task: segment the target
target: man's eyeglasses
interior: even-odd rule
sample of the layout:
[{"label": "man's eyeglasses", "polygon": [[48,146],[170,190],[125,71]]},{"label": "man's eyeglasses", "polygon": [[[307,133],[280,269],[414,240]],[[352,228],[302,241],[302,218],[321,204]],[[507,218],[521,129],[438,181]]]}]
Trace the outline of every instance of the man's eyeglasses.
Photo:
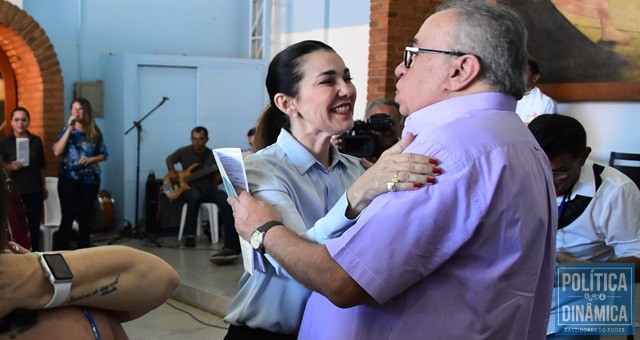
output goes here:
[{"label": "man's eyeglasses", "polygon": [[429,49],[414,47],[405,47],[404,56],[404,66],[409,69],[412,63],[414,55],[418,53],[430,53],[443,54],[455,56],[462,56],[468,54],[463,52],[447,51],[441,50]]},{"label": "man's eyeglasses", "polygon": [[563,180],[569,177],[570,173],[574,171],[575,171],[575,169],[580,167],[580,159],[576,159],[571,165],[569,169],[565,171],[552,171],[552,173],[554,180]]}]

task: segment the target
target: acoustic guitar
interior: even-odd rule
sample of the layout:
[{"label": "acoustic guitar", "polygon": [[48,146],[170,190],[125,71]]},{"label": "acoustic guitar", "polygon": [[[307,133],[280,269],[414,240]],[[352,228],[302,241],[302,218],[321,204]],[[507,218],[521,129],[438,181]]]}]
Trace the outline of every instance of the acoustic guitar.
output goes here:
[{"label": "acoustic guitar", "polygon": [[216,184],[221,184],[221,177],[216,164],[206,166],[194,172],[191,172],[200,164],[194,163],[181,172],[178,172],[178,181],[172,182],[169,178],[169,174],[165,175],[161,191],[172,201],[179,197],[182,193],[190,188],[189,183],[194,181],[207,175],[214,174]]}]

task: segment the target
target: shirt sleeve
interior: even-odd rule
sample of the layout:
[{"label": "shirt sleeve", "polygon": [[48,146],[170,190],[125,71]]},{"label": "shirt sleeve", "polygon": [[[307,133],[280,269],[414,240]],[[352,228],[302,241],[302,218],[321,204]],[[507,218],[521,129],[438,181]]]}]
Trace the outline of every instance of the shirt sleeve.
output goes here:
[{"label": "shirt sleeve", "polygon": [[331,255],[350,276],[378,302],[382,304],[437,269],[455,253],[471,238],[482,214],[482,205],[477,199],[476,188],[471,185],[470,173],[482,173],[476,169],[456,171],[449,166],[447,173],[448,180],[443,180],[434,186],[426,186],[418,190],[383,194],[377,197],[361,215],[358,221],[340,237],[327,243],[327,249]]},{"label": "shirt sleeve", "polygon": [[40,169],[44,169],[46,167],[46,163],[44,155],[44,150],[42,141],[40,137],[36,136],[34,136],[34,140],[33,138],[35,148],[37,155],[37,163]]},{"label": "shirt sleeve", "polygon": [[556,101],[550,98],[546,98],[548,99],[548,102],[546,106],[544,114],[545,113],[556,113],[557,111],[557,106]]},{"label": "shirt sleeve", "polygon": [[107,157],[108,159],[108,152],[106,146],[104,142],[104,139],[102,135],[100,135],[99,142],[97,146],[97,150],[96,154],[103,154],[105,157],[105,161]]},{"label": "shirt sleeve", "polygon": [[[356,219],[348,219],[345,214],[348,203],[345,192],[341,197],[337,203],[330,209],[326,216],[320,219],[307,229],[305,223],[288,191],[277,175],[274,175],[274,169],[266,164],[262,164],[258,165],[256,159],[247,161],[246,167],[247,175],[251,192],[254,197],[270,203],[277,209],[281,216],[283,224],[289,229],[304,238],[312,242],[322,244],[326,243],[329,239],[334,238],[339,236],[354,223]],[[283,275],[290,276],[272,257],[267,254],[265,256],[274,268],[278,275]]]},{"label": "shirt sleeve", "polygon": [[617,258],[628,257],[635,257],[640,258],[640,210],[636,207],[640,207],[640,191],[634,182],[629,181],[625,183],[612,193],[608,201],[607,209],[597,215],[602,216],[601,226],[602,224],[606,233],[605,242],[614,248],[615,254]]}]

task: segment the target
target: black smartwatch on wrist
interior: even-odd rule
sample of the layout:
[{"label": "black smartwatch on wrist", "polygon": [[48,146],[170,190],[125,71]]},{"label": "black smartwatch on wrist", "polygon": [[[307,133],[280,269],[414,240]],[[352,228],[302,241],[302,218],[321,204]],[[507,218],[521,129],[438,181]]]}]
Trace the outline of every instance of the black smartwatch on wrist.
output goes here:
[{"label": "black smartwatch on wrist", "polygon": [[63,256],[59,253],[37,253],[39,263],[43,270],[45,278],[53,285],[54,293],[52,299],[42,308],[53,308],[61,305],[68,299],[73,281],[74,277]]},{"label": "black smartwatch on wrist", "polygon": [[284,225],[279,221],[269,221],[256,229],[253,233],[251,237],[251,244],[253,248],[261,254],[265,254],[264,241],[264,237],[267,231],[273,227],[280,225]]}]

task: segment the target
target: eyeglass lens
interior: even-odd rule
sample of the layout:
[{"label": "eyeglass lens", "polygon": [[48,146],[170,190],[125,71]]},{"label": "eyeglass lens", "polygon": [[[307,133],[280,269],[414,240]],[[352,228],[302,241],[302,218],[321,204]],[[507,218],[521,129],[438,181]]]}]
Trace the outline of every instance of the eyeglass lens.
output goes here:
[{"label": "eyeglass lens", "polygon": [[405,49],[404,54],[404,65],[406,68],[410,68],[413,59],[412,58],[412,52]]}]

